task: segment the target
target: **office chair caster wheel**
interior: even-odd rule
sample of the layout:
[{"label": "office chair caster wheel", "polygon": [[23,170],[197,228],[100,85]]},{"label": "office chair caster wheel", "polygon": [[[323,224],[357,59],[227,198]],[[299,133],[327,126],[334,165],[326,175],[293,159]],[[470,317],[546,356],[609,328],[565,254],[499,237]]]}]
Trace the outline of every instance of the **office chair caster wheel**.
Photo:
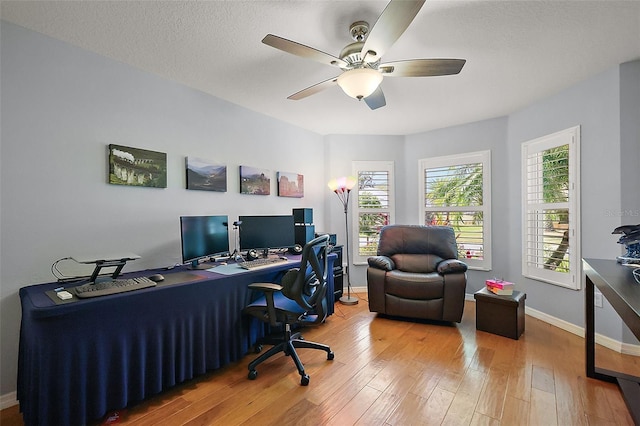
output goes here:
[{"label": "office chair caster wheel", "polygon": [[258,374],[256,370],[250,370],[248,374],[248,379],[250,380],[254,380],[256,379]]},{"label": "office chair caster wheel", "polygon": [[308,386],[310,379],[309,375],[306,375],[306,374],[301,377],[301,385],[304,386]]},{"label": "office chair caster wheel", "polygon": [[333,360],[335,356],[334,352],[332,351],[331,351],[327,353],[327,360]]},{"label": "office chair caster wheel", "polygon": [[259,353],[261,352],[263,348],[262,345],[258,345],[254,346],[254,353],[258,354]]}]

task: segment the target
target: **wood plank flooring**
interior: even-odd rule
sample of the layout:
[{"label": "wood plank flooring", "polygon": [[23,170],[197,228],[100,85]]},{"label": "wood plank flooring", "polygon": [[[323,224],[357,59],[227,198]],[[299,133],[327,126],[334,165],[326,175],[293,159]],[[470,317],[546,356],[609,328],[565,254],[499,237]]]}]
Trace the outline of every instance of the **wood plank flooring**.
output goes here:
[{"label": "wood plank flooring", "polygon": [[[466,301],[464,318],[460,324],[448,325],[383,318],[369,312],[365,294],[358,294],[362,301],[356,306],[336,305],[336,313],[322,326],[304,332],[305,339],[330,344],[336,359],[327,361],[325,352],[303,349],[299,351],[311,380],[308,387],[299,386],[300,378],[291,360],[279,354],[259,367],[256,381],[247,380],[247,364],[255,355],[250,353],[241,361],[178,386],[136,405],[117,412],[119,424],[126,425],[425,425],[633,425],[632,420],[616,385],[585,378],[584,339],[528,316],[524,334],[518,341],[475,330],[475,303]],[[640,375],[640,359],[598,347],[597,365]],[[23,425],[17,407],[11,407],[0,414],[1,425]]]}]

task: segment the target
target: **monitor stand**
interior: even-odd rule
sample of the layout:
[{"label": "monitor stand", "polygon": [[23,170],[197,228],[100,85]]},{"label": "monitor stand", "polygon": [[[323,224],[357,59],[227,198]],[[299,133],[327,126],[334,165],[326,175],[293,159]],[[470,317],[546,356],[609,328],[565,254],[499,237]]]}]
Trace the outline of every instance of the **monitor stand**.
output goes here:
[{"label": "monitor stand", "polygon": [[199,261],[197,260],[193,260],[189,266],[189,269],[194,270],[204,270],[212,268],[213,266],[207,263],[199,263]]},{"label": "monitor stand", "polygon": [[100,260],[96,261],[96,265],[92,274],[89,281],[94,284],[98,278],[101,269],[107,267],[117,267],[114,271],[111,276],[112,279],[116,279],[119,275],[126,263],[128,259],[122,259],[118,260],[114,260],[104,261]]}]

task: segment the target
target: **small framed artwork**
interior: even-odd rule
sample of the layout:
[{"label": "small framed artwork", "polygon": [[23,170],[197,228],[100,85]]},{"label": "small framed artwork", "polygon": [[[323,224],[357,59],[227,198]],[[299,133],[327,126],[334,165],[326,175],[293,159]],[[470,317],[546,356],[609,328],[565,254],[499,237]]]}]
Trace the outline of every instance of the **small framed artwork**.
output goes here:
[{"label": "small framed artwork", "polygon": [[304,195],[304,177],[302,174],[282,172],[277,172],[278,190],[278,196],[283,197],[302,198]]},{"label": "small framed artwork", "polygon": [[270,195],[270,171],[268,170],[245,166],[239,166],[240,184],[240,193],[244,194],[263,195]]},{"label": "small framed artwork", "polygon": [[193,157],[186,157],[186,189],[191,190],[200,190],[222,192],[227,192],[227,169],[226,165],[220,164],[199,158]]},{"label": "small framed artwork", "polygon": [[112,144],[109,145],[109,183],[118,185],[167,188],[167,155],[164,153]]}]

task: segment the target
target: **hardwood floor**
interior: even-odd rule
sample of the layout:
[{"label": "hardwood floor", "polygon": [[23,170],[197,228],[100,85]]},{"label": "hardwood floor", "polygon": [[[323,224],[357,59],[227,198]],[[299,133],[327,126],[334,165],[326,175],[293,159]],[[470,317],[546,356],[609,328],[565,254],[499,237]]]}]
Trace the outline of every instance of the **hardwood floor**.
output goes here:
[{"label": "hardwood floor", "polygon": [[[366,295],[360,294],[361,300],[357,306],[336,305],[337,312],[322,326],[304,332],[305,339],[329,344],[335,353],[335,360],[327,361],[325,352],[302,349],[299,352],[311,379],[308,387],[299,386],[300,378],[290,358],[279,355],[258,367],[258,377],[255,381],[247,380],[247,364],[255,355],[250,353],[242,361],[188,382],[117,413],[122,425],[412,425],[634,425],[616,385],[585,378],[584,339],[528,316],[524,334],[518,341],[475,330],[475,303],[466,301],[464,318],[460,324],[452,325],[407,321],[378,317],[368,311]],[[621,369],[640,376],[640,359],[598,347],[597,354],[598,366]],[[2,411],[0,421],[3,426],[23,424],[16,406]]]}]

